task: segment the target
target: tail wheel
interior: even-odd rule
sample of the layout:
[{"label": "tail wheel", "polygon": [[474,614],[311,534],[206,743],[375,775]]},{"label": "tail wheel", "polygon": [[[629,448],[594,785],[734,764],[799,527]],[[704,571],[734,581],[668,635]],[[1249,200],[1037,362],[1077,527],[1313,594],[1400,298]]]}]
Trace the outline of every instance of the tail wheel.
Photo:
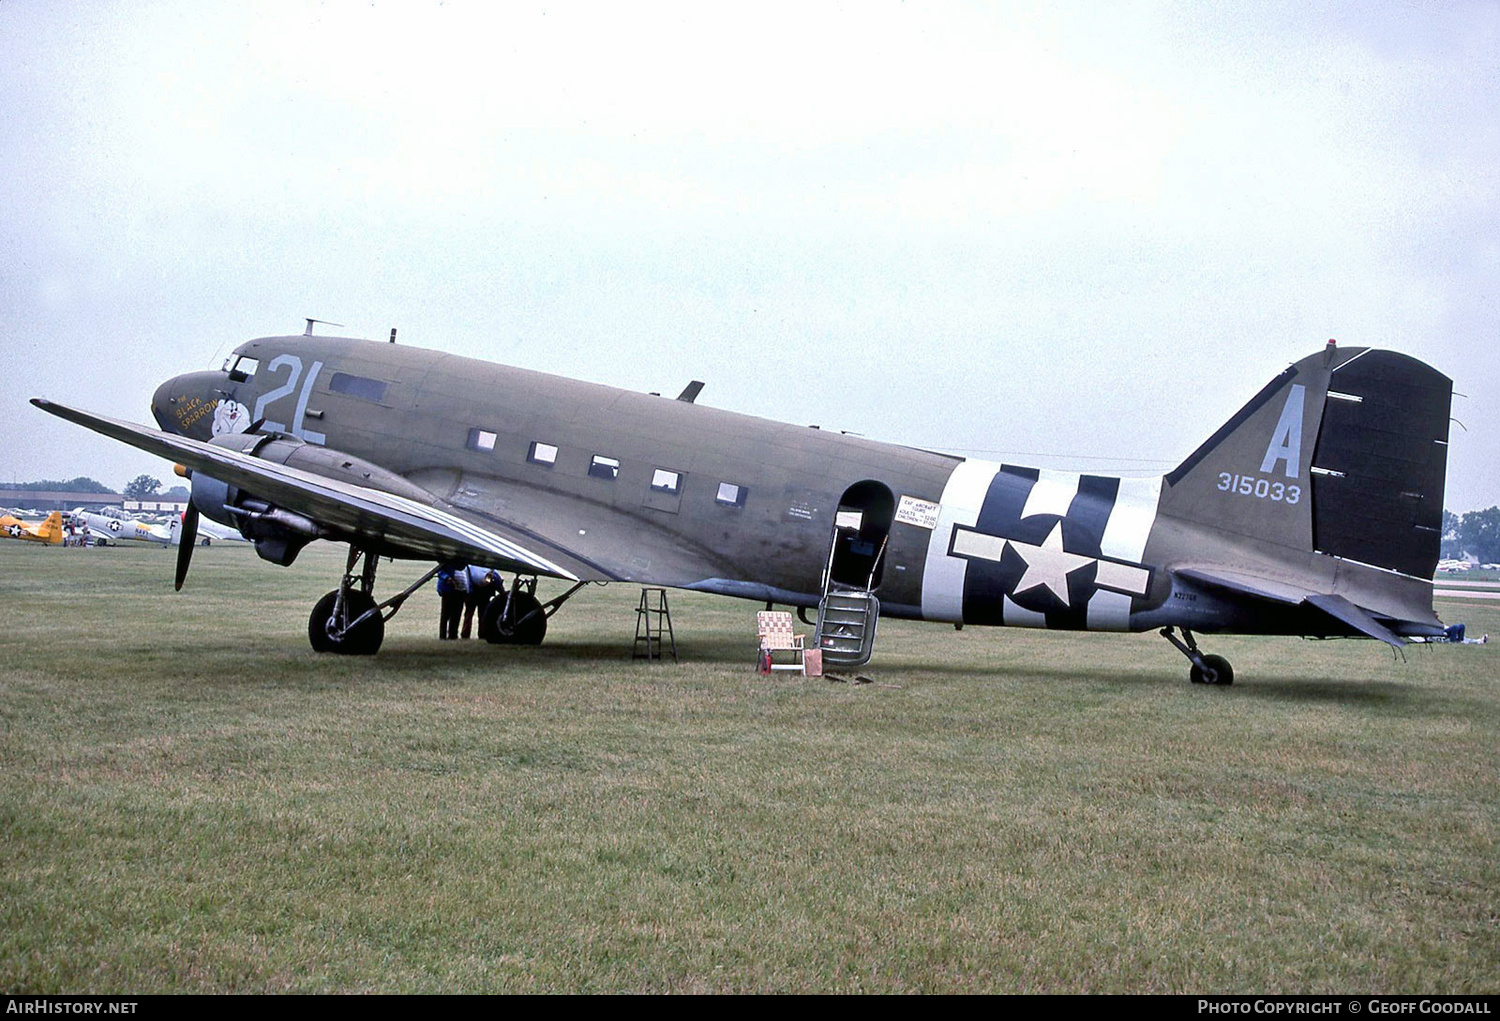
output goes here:
[{"label": "tail wheel", "polygon": [[[310,615],[308,629],[310,643],[315,651],[349,655],[375,655],[383,640],[385,619],[377,612],[354,628],[338,633],[331,619],[339,592],[335,590],[328,593],[318,601]],[[352,589],[346,594],[344,604],[345,620],[354,620],[377,605],[372,597]]]},{"label": "tail wheel", "polygon": [[1201,669],[1196,665],[1191,668],[1190,678],[1193,683],[1203,683],[1224,686],[1233,685],[1233,670],[1228,660],[1220,655],[1209,654],[1202,657],[1206,669]]},{"label": "tail wheel", "polygon": [[510,610],[507,622],[505,613],[507,597],[503,594],[492,600],[486,608],[480,623],[480,637],[493,644],[538,645],[543,641],[547,628],[547,615],[541,611],[541,603],[531,594],[518,591],[509,594]]}]

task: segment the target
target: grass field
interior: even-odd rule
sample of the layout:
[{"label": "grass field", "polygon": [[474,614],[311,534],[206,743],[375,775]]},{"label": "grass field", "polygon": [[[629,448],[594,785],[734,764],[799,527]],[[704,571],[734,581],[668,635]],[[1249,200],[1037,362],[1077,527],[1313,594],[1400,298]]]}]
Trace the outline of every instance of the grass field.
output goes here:
[{"label": "grass field", "polygon": [[[546,646],[528,650],[436,641],[436,597],[424,591],[394,620],[377,659],[318,657],[306,644],[306,614],[342,568],[341,550],[313,548],[286,571],[226,545],[200,551],[183,594],[172,593],[170,550],[63,550],[0,542],[0,992],[443,991],[873,991],[1497,992],[1500,981],[1500,645],[1412,647],[1403,663],[1377,642],[1207,638],[1204,646],[1233,660],[1238,682],[1229,690],[1189,685],[1185,660],[1157,636],[1062,635],[883,622],[870,686],[753,673],[754,604],[671,593],[681,664],[630,661],[638,589],[588,589],[554,617]],[[1442,601],[1440,613],[1500,637],[1500,602]],[[416,565],[385,565],[381,591],[420,572]]]}]

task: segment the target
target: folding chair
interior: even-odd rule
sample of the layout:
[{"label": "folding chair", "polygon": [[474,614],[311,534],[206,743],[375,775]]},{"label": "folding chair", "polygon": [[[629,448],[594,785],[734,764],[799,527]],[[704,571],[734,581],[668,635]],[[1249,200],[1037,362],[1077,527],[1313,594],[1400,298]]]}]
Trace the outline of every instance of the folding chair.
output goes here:
[{"label": "folding chair", "polygon": [[[784,611],[760,611],[757,615],[759,646],[759,664],[762,674],[774,671],[796,671],[805,675],[807,671],[803,642],[805,637],[794,633],[792,613]],[[779,663],[775,661],[775,653],[791,653],[793,663]]]}]

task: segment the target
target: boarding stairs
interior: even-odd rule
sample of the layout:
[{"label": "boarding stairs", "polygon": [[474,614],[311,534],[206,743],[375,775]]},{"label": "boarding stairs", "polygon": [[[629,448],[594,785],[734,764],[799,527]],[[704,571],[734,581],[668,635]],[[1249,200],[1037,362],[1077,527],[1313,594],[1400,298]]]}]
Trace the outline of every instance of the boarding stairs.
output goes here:
[{"label": "boarding stairs", "polygon": [[821,650],[825,668],[860,667],[868,663],[872,655],[879,615],[879,601],[873,592],[873,581],[886,544],[883,540],[863,586],[843,584],[834,580],[832,571],[833,555],[832,550],[824,577],[823,594],[820,601],[814,636],[814,647]]}]

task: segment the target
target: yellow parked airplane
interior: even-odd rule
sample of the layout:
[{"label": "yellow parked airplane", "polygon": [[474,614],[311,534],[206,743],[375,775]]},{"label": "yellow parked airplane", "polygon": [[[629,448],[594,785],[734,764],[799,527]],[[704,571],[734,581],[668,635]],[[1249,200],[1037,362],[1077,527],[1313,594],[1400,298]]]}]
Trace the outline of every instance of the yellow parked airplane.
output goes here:
[{"label": "yellow parked airplane", "polygon": [[57,545],[62,543],[64,535],[63,519],[60,512],[54,511],[44,521],[37,523],[28,523],[8,514],[0,516],[0,534],[6,537]]}]

